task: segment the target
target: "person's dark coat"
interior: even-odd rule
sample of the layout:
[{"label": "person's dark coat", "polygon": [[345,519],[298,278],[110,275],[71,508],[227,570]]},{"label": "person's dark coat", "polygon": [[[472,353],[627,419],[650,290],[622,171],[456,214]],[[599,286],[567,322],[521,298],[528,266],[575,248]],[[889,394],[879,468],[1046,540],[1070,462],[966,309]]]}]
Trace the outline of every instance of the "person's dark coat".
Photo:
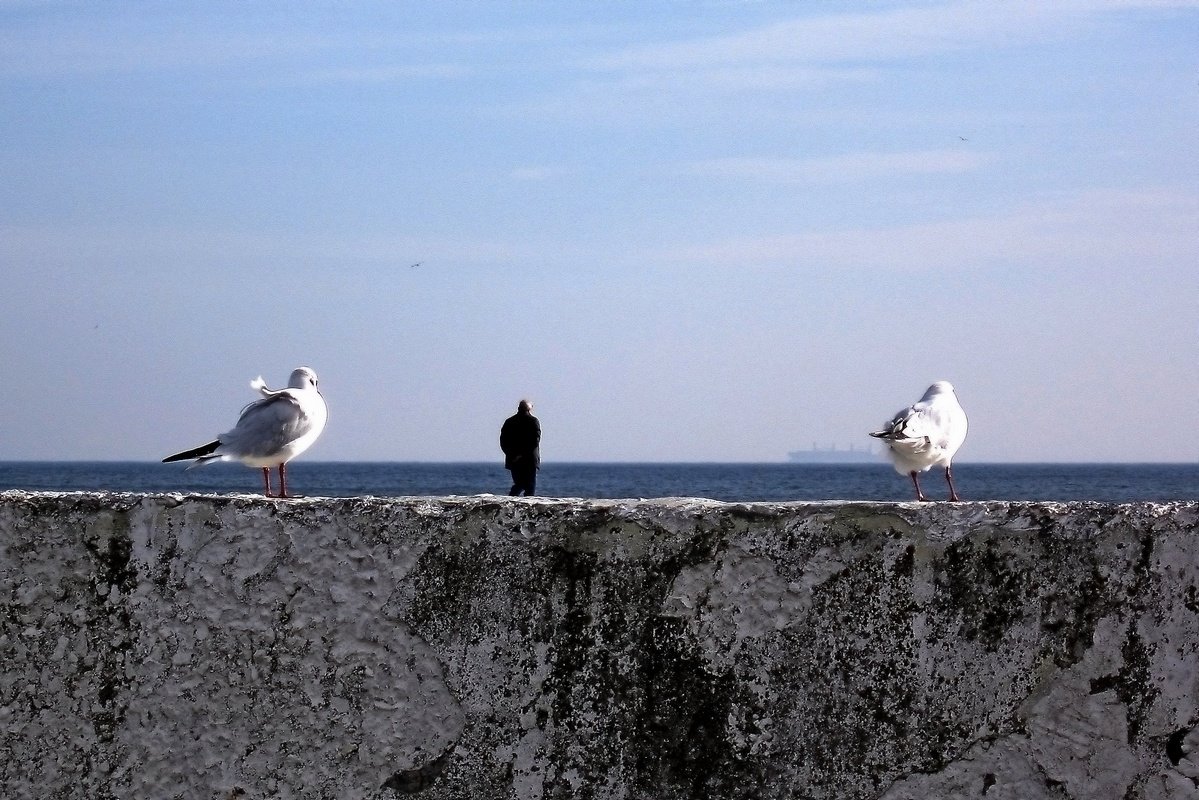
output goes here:
[{"label": "person's dark coat", "polygon": [[540,424],[537,418],[527,411],[520,411],[503,422],[500,437],[500,447],[505,456],[505,469],[528,467],[531,463],[534,468],[539,468],[540,464],[539,444],[541,436]]}]

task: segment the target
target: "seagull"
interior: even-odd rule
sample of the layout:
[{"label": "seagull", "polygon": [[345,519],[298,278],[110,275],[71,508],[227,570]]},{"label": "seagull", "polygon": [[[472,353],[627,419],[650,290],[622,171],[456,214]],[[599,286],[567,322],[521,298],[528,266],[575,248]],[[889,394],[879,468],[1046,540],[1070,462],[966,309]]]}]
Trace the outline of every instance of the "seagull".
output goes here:
[{"label": "seagull", "polygon": [[918,472],[929,470],[932,466],[943,466],[950,493],[949,501],[960,501],[952,479],[951,460],[964,441],[967,433],[967,418],[957,399],[953,386],[947,381],[937,381],[931,385],[917,403],[900,411],[879,430],[868,435],[884,440],[897,472],[910,475],[918,501],[927,501],[918,481]]},{"label": "seagull", "polygon": [[[211,442],[164,458],[163,463],[192,459],[196,461],[187,469],[214,461],[239,461],[248,466],[262,468],[266,497],[288,498],[286,482],[286,463],[308,449],[322,433],[329,416],[325,400],[317,389],[317,376],[313,370],[305,366],[293,370],[286,389],[270,390],[261,376],[251,382],[251,388],[262,394],[262,399],[253,401],[243,409],[235,427]],[[272,496],[270,470],[277,465],[279,473],[279,493]]]}]

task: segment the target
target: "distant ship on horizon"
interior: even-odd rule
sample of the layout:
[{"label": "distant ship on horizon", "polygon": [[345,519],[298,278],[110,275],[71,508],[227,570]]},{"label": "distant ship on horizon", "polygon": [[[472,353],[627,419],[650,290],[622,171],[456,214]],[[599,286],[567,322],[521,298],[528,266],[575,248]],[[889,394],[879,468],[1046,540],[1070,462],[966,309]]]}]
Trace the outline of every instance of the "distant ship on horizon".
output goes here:
[{"label": "distant ship on horizon", "polygon": [[835,444],[827,448],[820,448],[814,442],[812,448],[808,450],[792,451],[787,454],[789,462],[798,463],[875,463],[879,462],[881,453],[876,451],[870,446],[859,448],[851,444],[847,449],[838,449]]}]

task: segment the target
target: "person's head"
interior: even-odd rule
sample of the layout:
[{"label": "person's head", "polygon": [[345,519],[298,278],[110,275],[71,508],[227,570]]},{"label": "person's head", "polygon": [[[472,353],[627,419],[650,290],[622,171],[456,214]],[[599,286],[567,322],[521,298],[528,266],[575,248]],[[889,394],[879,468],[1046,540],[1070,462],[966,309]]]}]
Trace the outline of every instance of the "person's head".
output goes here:
[{"label": "person's head", "polygon": [[527,399],[521,399],[518,404],[518,412],[523,413],[531,413],[532,411],[533,405],[531,401]]}]

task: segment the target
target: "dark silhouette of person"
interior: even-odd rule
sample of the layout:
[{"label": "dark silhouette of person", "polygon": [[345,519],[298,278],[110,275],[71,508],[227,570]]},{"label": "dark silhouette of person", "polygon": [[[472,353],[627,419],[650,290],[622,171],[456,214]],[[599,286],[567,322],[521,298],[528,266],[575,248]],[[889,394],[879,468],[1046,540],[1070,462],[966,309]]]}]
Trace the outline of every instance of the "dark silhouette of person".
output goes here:
[{"label": "dark silhouette of person", "polygon": [[526,399],[521,399],[518,405],[517,413],[506,419],[502,426],[500,436],[500,447],[505,456],[505,468],[511,472],[513,483],[509,495],[518,496],[523,492],[527,497],[535,494],[536,477],[540,464],[539,446],[541,435],[540,421],[532,415],[532,403]]}]

